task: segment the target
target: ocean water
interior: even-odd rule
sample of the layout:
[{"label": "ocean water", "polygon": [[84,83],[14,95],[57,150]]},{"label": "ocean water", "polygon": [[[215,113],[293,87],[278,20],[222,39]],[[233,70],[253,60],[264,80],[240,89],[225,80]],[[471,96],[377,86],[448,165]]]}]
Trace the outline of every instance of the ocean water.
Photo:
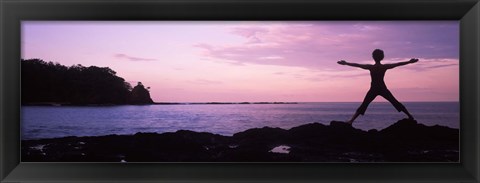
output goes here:
[{"label": "ocean water", "polygon": [[[22,139],[35,139],[71,136],[96,136],[114,134],[134,134],[138,132],[173,132],[179,130],[190,130],[200,132],[209,132],[224,135],[231,135],[252,128],[260,128],[265,126],[282,128],[287,129],[304,124],[316,122],[328,125],[332,120],[345,121],[349,119],[360,104],[356,102],[348,103],[329,103],[270,104],[229,104],[225,105],[215,104],[173,105],[149,105],[137,106],[133,105],[113,106],[22,106],[21,111],[21,121]],[[404,102],[404,104],[417,121],[426,125],[441,125],[459,129],[459,102]],[[352,126],[365,130],[376,129],[380,130],[406,117],[403,113],[397,112],[391,104],[386,102],[372,102],[363,117],[359,116]]]}]

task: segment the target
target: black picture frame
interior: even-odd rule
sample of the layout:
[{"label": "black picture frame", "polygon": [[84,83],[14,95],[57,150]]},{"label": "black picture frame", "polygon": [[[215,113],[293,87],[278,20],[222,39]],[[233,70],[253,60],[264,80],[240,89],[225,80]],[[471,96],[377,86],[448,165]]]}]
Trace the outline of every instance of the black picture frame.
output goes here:
[{"label": "black picture frame", "polygon": [[[479,108],[480,38],[480,4],[478,0],[343,0],[246,0],[242,1],[230,0],[83,0],[0,0],[0,116],[0,182],[479,182],[480,178]],[[20,24],[22,20],[460,20],[460,113],[461,119],[460,130],[461,140],[460,163],[280,163],[122,163],[20,163],[20,57],[21,45]]]}]

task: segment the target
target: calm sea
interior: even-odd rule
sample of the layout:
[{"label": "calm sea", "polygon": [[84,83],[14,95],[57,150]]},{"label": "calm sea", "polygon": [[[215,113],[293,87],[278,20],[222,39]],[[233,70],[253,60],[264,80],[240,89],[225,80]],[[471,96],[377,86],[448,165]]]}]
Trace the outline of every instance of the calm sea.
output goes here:
[{"label": "calm sea", "polygon": [[[173,132],[181,129],[202,132],[208,132],[225,135],[229,135],[252,128],[268,126],[287,129],[304,124],[316,122],[326,124],[333,120],[347,121],[361,103],[310,103],[288,104],[232,104],[224,105],[214,104],[178,105],[112,106],[90,107],[64,106],[57,107],[51,106],[22,106],[21,111],[22,139],[30,139],[49,138],[69,136],[96,136],[112,134],[133,134],[139,132]],[[405,102],[404,104],[418,122],[427,125],[441,125],[459,129],[459,102]],[[397,112],[391,104],[383,102],[373,102],[369,107],[365,115],[358,118],[353,125],[356,128],[367,130],[372,129],[382,129],[406,117],[403,113]]]}]

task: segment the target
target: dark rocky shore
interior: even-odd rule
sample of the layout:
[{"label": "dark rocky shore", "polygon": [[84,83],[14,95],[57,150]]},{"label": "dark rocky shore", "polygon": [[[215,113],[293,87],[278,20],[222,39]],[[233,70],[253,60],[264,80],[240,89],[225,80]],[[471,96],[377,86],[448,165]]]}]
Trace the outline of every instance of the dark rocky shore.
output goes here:
[{"label": "dark rocky shore", "polygon": [[457,162],[459,158],[459,130],[441,126],[426,126],[413,120],[403,119],[380,131],[374,130],[365,131],[354,128],[341,122],[332,121],[329,125],[314,123],[298,126],[288,130],[268,127],[251,129],[237,133],[232,136],[225,136],[209,133],[182,130],[170,133],[138,133],[134,135],[113,135],[93,137],[68,137],[60,138],[22,141],[22,162],[29,162]]}]

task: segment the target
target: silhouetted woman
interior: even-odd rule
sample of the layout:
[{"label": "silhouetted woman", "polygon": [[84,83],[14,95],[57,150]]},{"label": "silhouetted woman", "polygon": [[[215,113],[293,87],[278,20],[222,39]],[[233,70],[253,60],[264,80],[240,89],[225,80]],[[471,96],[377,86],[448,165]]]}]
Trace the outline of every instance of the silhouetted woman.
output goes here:
[{"label": "silhouetted woman", "polygon": [[369,104],[379,95],[383,97],[387,100],[400,112],[404,112],[409,118],[409,119],[413,119],[413,117],[404,106],[397,100],[395,98],[389,90],[388,90],[384,81],[384,77],[387,70],[397,67],[417,62],[419,60],[413,58],[409,61],[396,63],[392,64],[381,64],[380,62],[384,57],[384,53],[381,49],[377,49],[372,52],[372,56],[375,61],[375,65],[367,64],[350,63],[343,60],[336,62],[341,65],[345,65],[362,68],[370,71],[371,79],[371,86],[364,99],[363,102],[356,112],[352,117],[347,123],[352,124],[355,119],[362,113],[363,116]]}]

